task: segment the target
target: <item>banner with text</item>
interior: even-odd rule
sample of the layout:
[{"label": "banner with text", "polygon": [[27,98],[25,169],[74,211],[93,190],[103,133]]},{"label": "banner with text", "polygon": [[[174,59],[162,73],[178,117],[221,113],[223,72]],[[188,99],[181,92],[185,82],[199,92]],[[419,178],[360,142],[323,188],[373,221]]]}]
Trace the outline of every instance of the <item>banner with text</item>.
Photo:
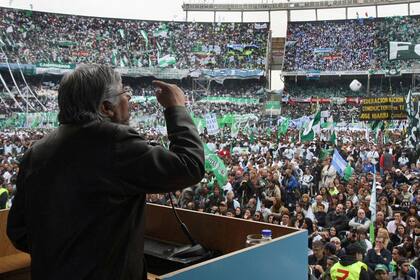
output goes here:
[{"label": "banner with text", "polygon": [[403,60],[416,59],[420,59],[420,44],[413,43],[409,42],[389,42],[389,60]]},{"label": "banner with text", "polygon": [[218,134],[219,130],[216,114],[206,114],[205,117],[207,131],[209,135],[214,135]]},{"label": "banner with text", "polygon": [[401,96],[393,97],[369,98],[363,98],[362,103],[361,111],[359,119],[362,121],[379,120],[392,120],[397,119],[401,120],[403,119],[407,119],[407,114],[405,108],[405,98]]},{"label": "banner with text", "polygon": [[253,98],[245,98],[225,97],[218,97],[213,96],[209,97],[205,97],[196,102],[201,103],[224,103],[243,104],[259,104],[259,99]]},{"label": "banner with text", "polygon": [[281,113],[281,102],[279,101],[266,101],[265,106],[265,114],[276,115],[280,115]]}]

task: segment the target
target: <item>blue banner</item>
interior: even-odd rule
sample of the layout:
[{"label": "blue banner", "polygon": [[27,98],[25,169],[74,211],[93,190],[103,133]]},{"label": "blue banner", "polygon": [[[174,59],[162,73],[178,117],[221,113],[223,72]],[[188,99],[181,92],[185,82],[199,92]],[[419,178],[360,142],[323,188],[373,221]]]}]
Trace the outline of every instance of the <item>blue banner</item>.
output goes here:
[{"label": "blue banner", "polygon": [[245,79],[258,78],[262,76],[264,76],[264,70],[257,69],[251,70],[231,69],[209,70],[203,70],[205,69],[201,70],[203,76],[205,76],[213,78],[230,78]]},{"label": "blue banner", "polygon": [[334,48],[315,48],[313,49],[314,53],[329,53],[334,51]]},{"label": "blue banner", "polygon": [[228,48],[235,50],[243,51],[243,49],[248,48],[260,48],[256,45],[252,44],[253,45],[239,44],[228,44],[227,47]]},{"label": "blue banner", "polygon": [[[18,63],[9,63],[11,70],[19,70],[19,68],[23,70],[35,70],[35,65],[31,64],[20,64],[20,68]],[[6,63],[0,63],[0,70],[7,69],[8,71],[8,67]]]},{"label": "blue banner", "polygon": [[320,72],[322,71],[318,70],[307,70],[306,73],[306,79],[309,80],[319,80],[320,78]]}]

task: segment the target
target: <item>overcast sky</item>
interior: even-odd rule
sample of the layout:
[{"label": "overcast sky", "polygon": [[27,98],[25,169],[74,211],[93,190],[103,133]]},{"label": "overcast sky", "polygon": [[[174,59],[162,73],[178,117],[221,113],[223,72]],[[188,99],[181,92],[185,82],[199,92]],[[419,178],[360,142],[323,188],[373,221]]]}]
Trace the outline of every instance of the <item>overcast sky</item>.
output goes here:
[{"label": "overcast sky", "polygon": [[[0,0],[0,6],[26,9],[30,9],[32,4],[33,10],[55,12],[60,13],[84,15],[108,17],[114,17],[138,19],[159,20],[173,20],[180,21],[185,20],[185,13],[182,9],[183,0],[120,0],[116,1],[94,0],[73,0],[69,1],[59,0]],[[380,7],[379,16],[402,15],[408,14],[406,6],[397,5]],[[320,15],[322,19],[344,18],[344,9],[341,10],[324,10]],[[194,12],[189,15],[189,20],[204,21],[213,21],[213,13]],[[375,11],[374,7],[349,8],[349,16],[355,16],[356,12],[363,16],[366,12],[374,17]],[[216,16],[218,21],[235,21],[240,20],[240,13],[221,13]],[[286,2],[277,0],[248,0],[244,1],[236,0],[214,0],[215,3],[244,3],[279,2]],[[314,19],[314,11],[299,11],[294,13],[294,20],[310,20]],[[267,13],[250,13],[246,15],[246,21],[268,21]],[[420,14],[420,3],[411,4],[411,12],[414,14]],[[213,0],[207,0],[207,2],[213,2]],[[295,2],[299,0],[291,0],[291,2]]]}]

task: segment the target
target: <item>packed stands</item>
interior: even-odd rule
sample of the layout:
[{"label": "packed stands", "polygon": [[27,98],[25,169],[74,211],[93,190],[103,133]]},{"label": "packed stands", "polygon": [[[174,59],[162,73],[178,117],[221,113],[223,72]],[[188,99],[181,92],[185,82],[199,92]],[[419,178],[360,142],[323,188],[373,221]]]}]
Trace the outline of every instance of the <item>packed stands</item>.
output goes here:
[{"label": "packed stands", "polygon": [[403,61],[388,61],[388,41],[413,42],[419,42],[420,36],[420,17],[414,16],[406,17],[408,16],[402,16],[400,17],[390,17],[376,22],[375,37],[374,51],[376,66],[377,69],[403,68],[411,67],[414,61],[412,60],[407,62]]},{"label": "packed stands", "polygon": [[417,42],[419,34],[419,23],[420,17],[416,16],[403,16],[399,17],[359,19],[340,21],[298,22],[292,22],[288,26],[286,49],[284,67],[284,71],[307,71],[311,70],[330,71],[352,71],[369,70],[373,73],[378,70],[388,70],[395,67],[404,69],[411,66],[413,61],[406,62],[402,63],[388,60],[388,41]]},{"label": "packed stands", "polygon": [[180,69],[212,68],[264,69],[269,25],[265,23],[196,23],[145,21],[87,17],[55,14],[0,8],[0,24],[2,28],[0,32],[0,37],[8,52],[9,60],[15,61],[19,58],[21,62],[29,64],[44,63],[60,63],[64,64],[93,63],[108,64],[124,67],[172,67]]},{"label": "packed stands", "polygon": [[288,27],[287,42],[284,69],[288,71],[318,69],[316,70],[329,71],[365,70],[370,68],[372,56],[374,39],[374,25],[372,21],[366,21],[361,23],[357,20],[351,20],[347,21],[310,22],[296,23],[290,23]]}]

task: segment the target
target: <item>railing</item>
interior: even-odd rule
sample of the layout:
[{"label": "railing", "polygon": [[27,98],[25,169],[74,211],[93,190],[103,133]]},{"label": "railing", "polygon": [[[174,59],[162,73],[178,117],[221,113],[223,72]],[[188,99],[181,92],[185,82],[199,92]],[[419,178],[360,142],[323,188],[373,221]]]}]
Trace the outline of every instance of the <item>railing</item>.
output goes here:
[{"label": "railing", "polygon": [[349,7],[380,5],[399,4],[420,3],[418,0],[385,0],[333,0],[329,1],[301,2],[273,3],[259,3],[249,4],[209,3],[201,2],[203,3],[184,3],[182,7],[184,11],[256,11],[279,10],[296,10],[316,8],[326,8]]},{"label": "railing", "polygon": [[[317,75],[324,76],[348,75],[368,75],[370,71],[366,70],[350,70],[348,71],[325,71],[317,72]],[[283,71],[282,74],[284,76],[306,76],[312,73],[311,71]],[[420,69],[404,69],[400,71],[400,74],[418,74],[420,73]],[[376,70],[378,71],[371,72],[370,75],[388,75],[388,71],[384,70]]]}]

